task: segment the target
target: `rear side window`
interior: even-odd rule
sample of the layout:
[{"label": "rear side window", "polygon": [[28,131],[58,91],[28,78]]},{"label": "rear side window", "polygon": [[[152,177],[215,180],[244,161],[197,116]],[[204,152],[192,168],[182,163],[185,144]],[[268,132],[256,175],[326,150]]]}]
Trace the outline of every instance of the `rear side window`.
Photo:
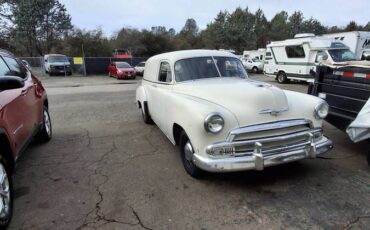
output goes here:
[{"label": "rear side window", "polygon": [[302,45],[298,46],[289,46],[285,47],[286,53],[288,58],[303,58],[305,57],[305,53]]},{"label": "rear side window", "polygon": [[172,74],[170,66],[170,64],[166,62],[162,62],[160,66],[159,76],[158,80],[161,82],[171,82],[172,80]]},{"label": "rear side window", "polygon": [[12,75],[10,70],[2,58],[0,58],[0,77],[3,76],[7,76]]},{"label": "rear side window", "polygon": [[6,57],[3,57],[5,61],[9,67],[11,72],[11,75],[17,76],[22,78],[26,78],[27,76],[27,71],[24,65],[20,64],[16,59],[8,57],[4,56]]}]

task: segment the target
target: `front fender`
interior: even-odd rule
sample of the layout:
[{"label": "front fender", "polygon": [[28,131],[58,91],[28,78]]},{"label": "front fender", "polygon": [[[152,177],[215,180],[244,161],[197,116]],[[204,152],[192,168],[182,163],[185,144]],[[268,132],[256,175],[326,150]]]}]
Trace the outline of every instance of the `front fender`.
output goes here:
[{"label": "front fender", "polygon": [[[170,116],[171,132],[175,123],[182,127],[188,136],[193,146],[195,152],[199,154],[205,154],[205,150],[208,145],[217,142],[226,140],[230,130],[239,127],[239,125],[235,116],[232,112],[221,106],[211,102],[191,96],[182,94],[174,94],[170,103],[172,105],[169,109],[168,113]],[[224,128],[220,133],[214,134],[206,132],[204,125],[205,118],[212,112],[219,112],[224,119]],[[170,135],[168,135],[172,142],[175,143],[175,138],[172,131]]]}]

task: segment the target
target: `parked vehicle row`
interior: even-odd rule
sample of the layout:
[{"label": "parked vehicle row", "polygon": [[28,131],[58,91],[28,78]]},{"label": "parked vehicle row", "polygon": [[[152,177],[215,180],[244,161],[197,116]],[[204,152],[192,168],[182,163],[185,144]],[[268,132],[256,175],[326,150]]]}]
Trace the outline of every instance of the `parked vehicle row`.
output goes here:
[{"label": "parked vehicle row", "polygon": [[289,80],[307,81],[312,83],[313,79],[312,72],[315,72],[317,65],[321,62],[325,62],[331,64],[338,64],[342,65],[349,61],[362,60],[370,60],[370,32],[362,31],[347,32],[328,34],[317,36],[308,33],[304,34],[297,34],[294,38],[281,41],[274,41],[267,45],[266,49],[244,51],[241,59],[247,70],[255,72],[259,68],[253,63],[253,59],[260,60],[263,71],[267,76],[274,77],[280,83],[285,83]]},{"label": "parked vehicle row", "polygon": [[49,105],[46,92],[40,81],[15,57],[10,53],[0,49],[0,229],[5,229],[9,224],[12,217],[14,193],[12,183],[12,173],[14,169],[16,160],[24,151],[31,141],[35,139],[41,142],[48,142],[52,137],[52,129],[50,116],[48,111]]},{"label": "parked vehicle row", "polygon": [[146,63],[146,68],[142,82],[136,92],[137,106],[141,111],[144,122],[149,124],[154,122],[164,133],[174,145],[180,146],[181,158],[184,167],[187,173],[194,177],[202,176],[203,171],[216,172],[224,172],[246,170],[262,170],[267,167],[307,158],[314,158],[332,149],[332,142],[323,134],[322,121],[327,116],[329,108],[325,100],[312,96],[295,92],[283,90],[266,83],[250,80],[240,60],[234,55],[228,52],[209,50],[191,50],[167,53],[151,57]]},{"label": "parked vehicle row", "polygon": [[322,60],[334,64],[339,64],[348,61],[352,61],[356,60],[355,56],[349,49],[349,48],[342,43],[328,38],[317,37],[312,34],[299,34],[301,35],[296,35],[294,39],[289,39],[282,41],[271,42],[267,47],[264,68],[265,75],[275,78],[279,83],[284,83],[291,79],[303,81],[312,81],[313,79],[312,71],[315,71],[316,67]]}]

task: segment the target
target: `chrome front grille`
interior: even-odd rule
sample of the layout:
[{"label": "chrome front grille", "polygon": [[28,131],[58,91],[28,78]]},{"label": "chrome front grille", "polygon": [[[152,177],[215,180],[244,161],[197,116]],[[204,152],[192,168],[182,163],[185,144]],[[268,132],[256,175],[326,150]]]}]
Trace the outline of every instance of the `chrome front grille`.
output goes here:
[{"label": "chrome front grille", "polygon": [[322,137],[322,128],[313,129],[311,121],[300,119],[296,119],[294,120],[289,120],[267,123],[244,127],[232,130],[229,135],[226,142],[215,144],[207,150],[213,150],[219,148],[230,148],[221,155],[238,156],[254,155],[258,144],[259,151],[265,156],[291,151],[304,149],[314,141],[315,141]]}]

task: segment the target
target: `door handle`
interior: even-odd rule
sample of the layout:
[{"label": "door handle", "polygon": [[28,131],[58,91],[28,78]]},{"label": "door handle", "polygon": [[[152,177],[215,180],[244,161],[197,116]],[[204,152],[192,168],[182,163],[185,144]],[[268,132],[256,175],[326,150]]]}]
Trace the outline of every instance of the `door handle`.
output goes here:
[{"label": "door handle", "polygon": [[27,94],[29,90],[28,88],[26,89],[25,89],[21,91],[21,95],[23,96],[27,95]]}]

